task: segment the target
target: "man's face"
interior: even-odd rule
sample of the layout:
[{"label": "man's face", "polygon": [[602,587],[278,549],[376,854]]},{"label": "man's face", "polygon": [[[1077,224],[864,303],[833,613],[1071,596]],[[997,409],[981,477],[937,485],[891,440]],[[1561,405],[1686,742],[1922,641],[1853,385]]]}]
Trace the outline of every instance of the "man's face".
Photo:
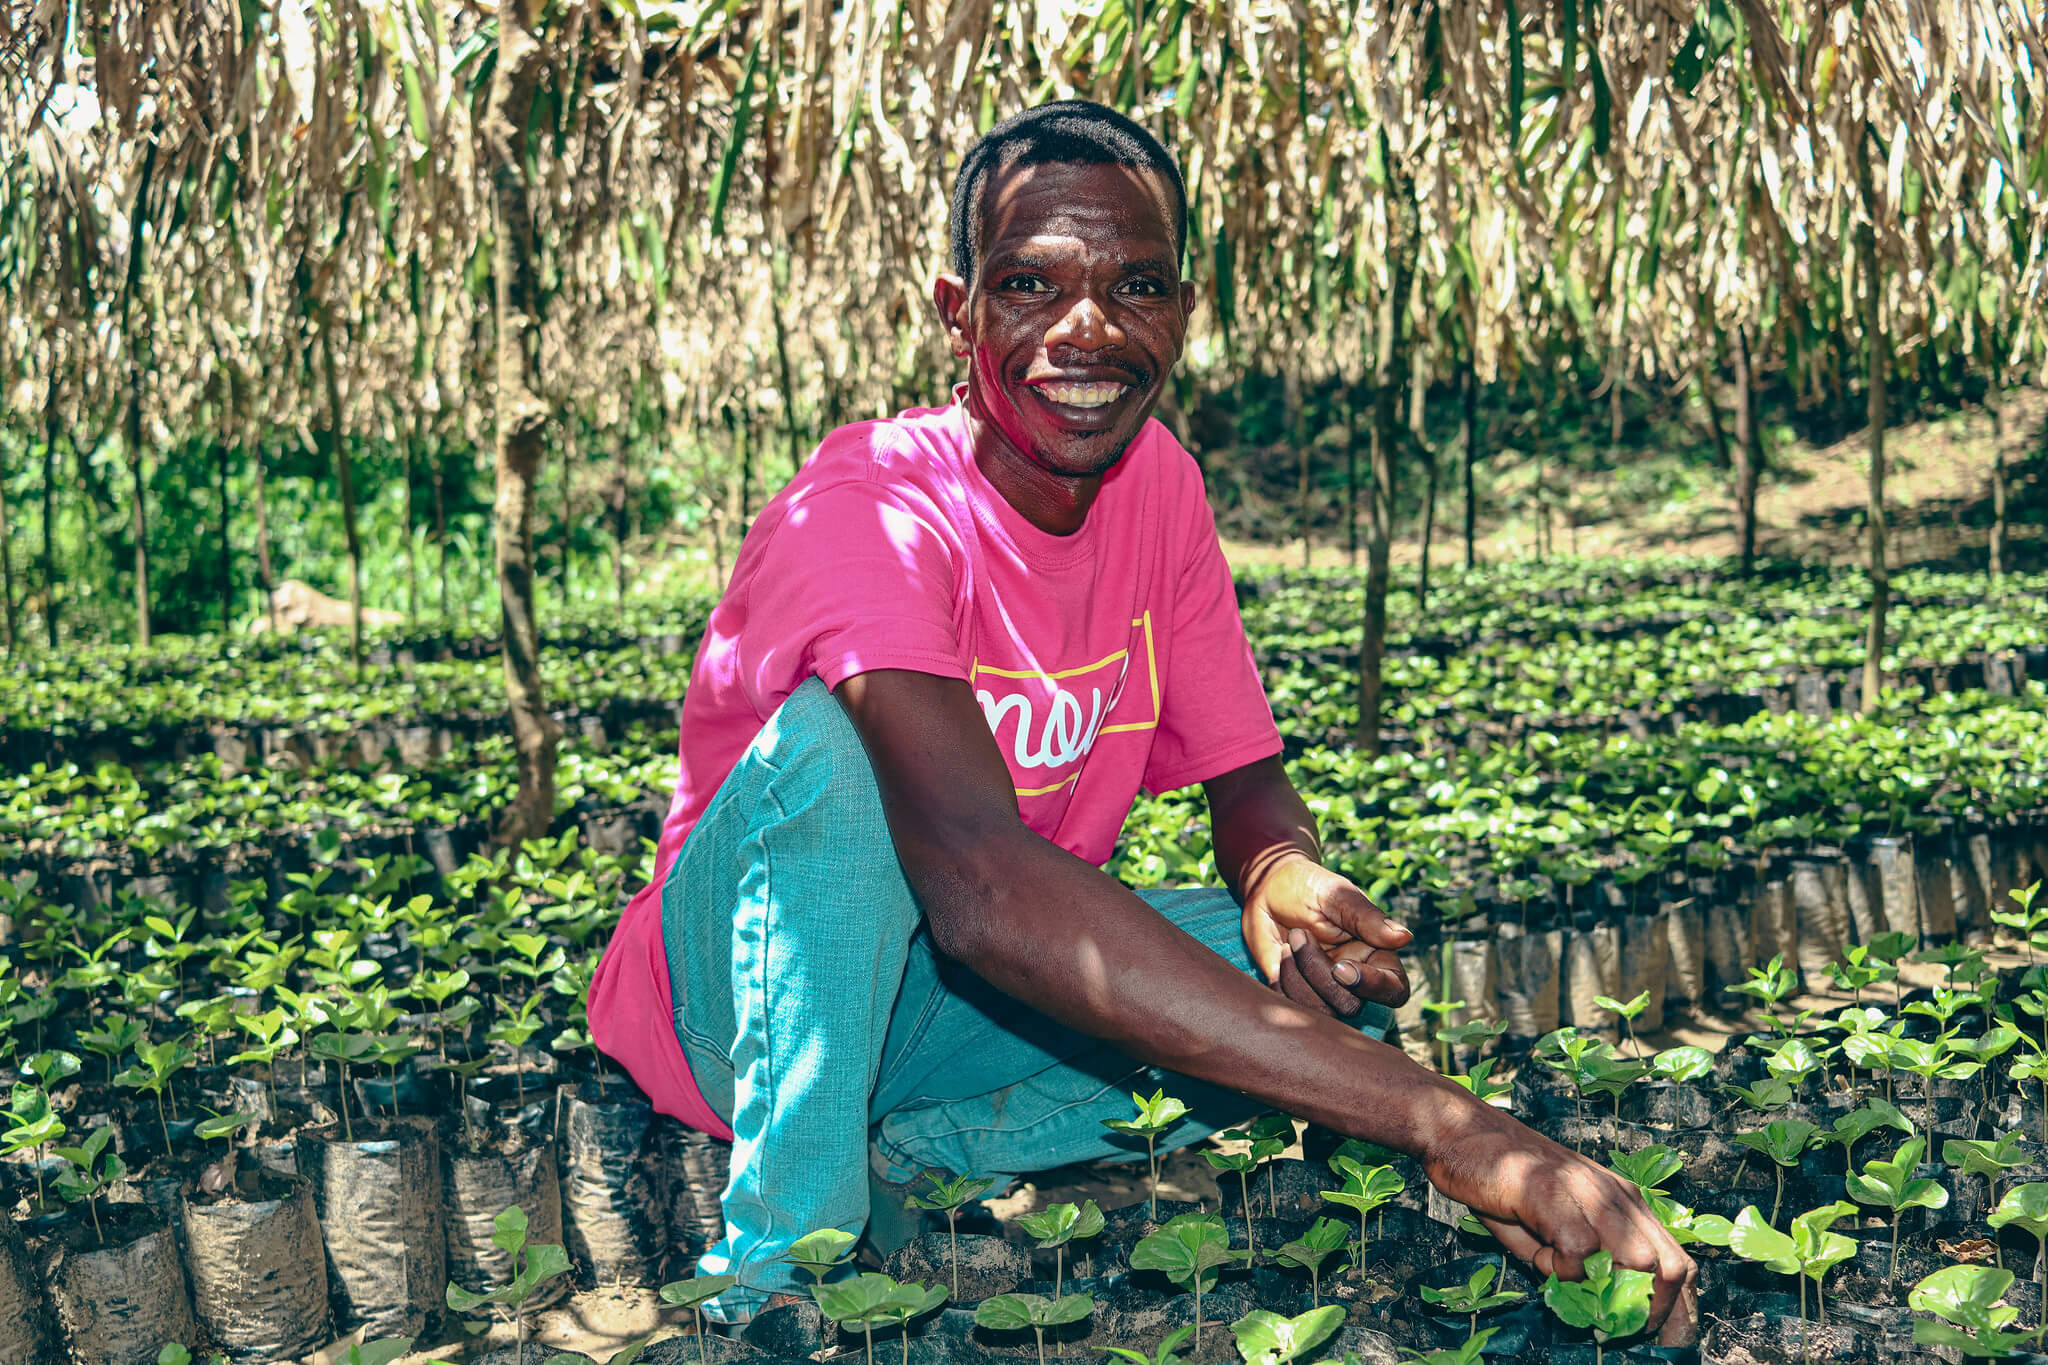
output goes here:
[{"label": "man's face", "polygon": [[1194,287],[1179,278],[1169,185],[1154,172],[1114,165],[1051,163],[1008,168],[992,174],[983,190],[978,272],[970,287],[954,276],[941,276],[934,293],[955,351],[970,358],[968,403],[972,414],[1000,438],[1001,454],[1062,478],[1098,477],[1116,463],[1147,419],[1182,348]]}]

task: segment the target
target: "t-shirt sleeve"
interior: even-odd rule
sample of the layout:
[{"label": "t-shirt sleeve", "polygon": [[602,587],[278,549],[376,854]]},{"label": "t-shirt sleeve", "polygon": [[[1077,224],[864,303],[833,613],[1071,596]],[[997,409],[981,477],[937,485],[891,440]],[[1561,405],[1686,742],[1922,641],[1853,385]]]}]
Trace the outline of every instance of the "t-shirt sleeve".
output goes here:
[{"label": "t-shirt sleeve", "polygon": [[1171,631],[1160,723],[1143,781],[1147,790],[1157,793],[1197,783],[1281,751],[1281,742],[1238,611],[1233,580],[1219,542],[1198,469],[1182,454],[1185,472],[1176,524],[1183,564],[1174,590]]},{"label": "t-shirt sleeve", "polygon": [[740,680],[758,714],[770,715],[788,693],[812,675],[834,688],[848,676],[879,669],[906,669],[965,679],[955,612],[956,550],[936,509],[914,492],[875,481],[847,480],[805,490],[792,498],[776,525],[757,528],[767,533],[746,590],[746,617],[737,630]]}]

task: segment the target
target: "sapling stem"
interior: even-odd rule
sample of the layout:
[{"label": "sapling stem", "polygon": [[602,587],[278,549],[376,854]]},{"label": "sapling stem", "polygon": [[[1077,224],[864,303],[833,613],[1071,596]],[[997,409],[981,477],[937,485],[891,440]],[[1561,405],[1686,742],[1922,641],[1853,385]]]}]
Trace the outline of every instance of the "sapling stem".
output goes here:
[{"label": "sapling stem", "polygon": [[945,1209],[949,1227],[949,1256],[951,1276],[951,1288],[952,1298],[957,1301],[959,1293],[957,1236],[956,1220],[957,1206]]},{"label": "sapling stem", "polygon": [[1887,1274],[1887,1288],[1895,1286],[1901,1210],[1895,1209],[1892,1225],[1892,1235]]},{"label": "sapling stem", "polygon": [[1150,1172],[1149,1207],[1149,1216],[1154,1222],[1157,1218],[1157,1197],[1159,1178],[1158,1166],[1156,1154],[1156,1135],[1147,1133],[1148,1163]]},{"label": "sapling stem", "polygon": [[164,1148],[167,1161],[171,1152],[171,1142],[165,1116],[163,1093],[163,1087],[159,1087],[156,1092],[157,1107],[159,1111],[160,1127],[164,1140]]},{"label": "sapling stem", "polygon": [[[1045,1365],[1046,1360],[1043,1337],[1043,1328],[1034,1322],[1033,1328],[1036,1339],[1039,1365]],[[906,1365],[907,1365],[907,1346],[906,1348]]]},{"label": "sapling stem", "polygon": [[1247,1171],[1241,1167],[1238,1172],[1240,1178],[1242,1211],[1246,1223],[1247,1241],[1248,1246],[1246,1259],[1248,1268],[1256,1263],[1256,1243],[1252,1212],[1249,1203]]}]

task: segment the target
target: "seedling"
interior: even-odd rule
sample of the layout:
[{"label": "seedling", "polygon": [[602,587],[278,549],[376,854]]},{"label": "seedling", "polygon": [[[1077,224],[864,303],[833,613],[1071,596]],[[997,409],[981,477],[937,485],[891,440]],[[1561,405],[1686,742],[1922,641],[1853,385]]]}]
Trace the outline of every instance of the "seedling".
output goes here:
[{"label": "seedling", "polygon": [[1647,1324],[1653,1276],[1647,1272],[1614,1266],[1609,1252],[1601,1251],[1584,1258],[1584,1279],[1570,1282],[1560,1280],[1553,1272],[1542,1288],[1546,1307],[1569,1326],[1593,1331],[1596,1348],[1596,1365],[1604,1361],[1604,1345],[1609,1341],[1639,1332]]},{"label": "seedling", "polygon": [[1775,1226],[1782,1203],[1785,1170],[1799,1166],[1802,1153],[1811,1145],[1818,1130],[1816,1125],[1802,1120],[1782,1120],[1768,1124],[1763,1130],[1733,1134],[1733,1142],[1770,1157],[1775,1165],[1776,1191],[1770,1225]]},{"label": "seedling", "polygon": [[1612,1098],[1615,1118],[1619,1119],[1621,1097],[1629,1086],[1650,1072],[1648,1062],[1622,1060],[1603,1045],[1600,1051],[1589,1054],[1584,1060],[1584,1090]]},{"label": "seedling", "polygon": [[195,1126],[195,1135],[203,1141],[223,1140],[224,1146],[221,1158],[207,1166],[198,1177],[197,1184],[202,1191],[213,1193],[226,1188],[233,1183],[236,1165],[233,1143],[236,1135],[244,1128],[256,1123],[256,1115],[235,1112],[226,1114],[215,1113]]},{"label": "seedling", "polygon": [[1289,1365],[1305,1356],[1337,1330],[1344,1320],[1346,1309],[1332,1304],[1290,1318],[1264,1310],[1255,1310],[1235,1322],[1232,1327],[1239,1353],[1247,1365]]},{"label": "seedling", "polygon": [[1588,1059],[1607,1050],[1607,1045],[1599,1039],[1580,1034],[1573,1026],[1564,1026],[1546,1035],[1537,1042],[1535,1052],[1538,1059],[1570,1080],[1574,1090],[1578,1120],[1583,1124],[1585,1089],[1597,1075],[1587,1066]]},{"label": "seedling", "polygon": [[1276,1254],[1276,1261],[1305,1269],[1310,1273],[1312,1284],[1312,1306],[1320,1306],[1319,1284],[1321,1265],[1329,1255],[1344,1248],[1348,1240],[1345,1229],[1337,1220],[1325,1217],[1316,1220],[1300,1239],[1284,1244]]},{"label": "seedling", "polygon": [[1512,1090],[1512,1081],[1492,1081],[1491,1074],[1497,1064],[1497,1059],[1488,1057],[1475,1061],[1469,1074],[1451,1076],[1447,1078],[1466,1089],[1483,1103],[1494,1104],[1500,1097],[1510,1094]]},{"label": "seedling", "polygon": [[1890,1127],[1911,1136],[1914,1131],[1912,1123],[1889,1102],[1872,1097],[1859,1108],[1839,1117],[1830,1129],[1817,1133],[1814,1140],[1818,1144],[1840,1144],[1844,1149],[1845,1174],[1854,1169],[1853,1150],[1855,1144],[1880,1127]]},{"label": "seedling", "polygon": [[1837,989],[1852,994],[1852,998],[1859,1007],[1861,991],[1877,983],[1896,979],[1897,969],[1895,964],[1872,959],[1868,945],[1850,945],[1843,950],[1843,958],[1829,963],[1828,971]]},{"label": "seedling", "polygon": [[1216,1282],[1222,1266],[1235,1258],[1229,1247],[1227,1231],[1221,1218],[1215,1214],[1191,1213],[1175,1216],[1164,1225],[1140,1240],[1129,1255],[1132,1269],[1158,1271],[1183,1290],[1194,1295],[1194,1347],[1199,1352],[1203,1294]]},{"label": "seedling", "polygon": [[1156,1220],[1157,1208],[1158,1166],[1155,1143],[1160,1136],[1183,1120],[1189,1112],[1188,1107],[1178,1099],[1167,1097],[1160,1088],[1148,1099],[1133,1092],[1131,1097],[1136,1111],[1134,1118],[1127,1120],[1103,1120],[1104,1125],[1116,1133],[1143,1138],[1146,1142],[1150,1180],[1149,1216]]},{"label": "seedling", "polygon": [[1441,1308],[1450,1313],[1468,1316],[1471,1321],[1467,1339],[1478,1336],[1478,1318],[1481,1313],[1521,1301],[1527,1296],[1519,1291],[1495,1291],[1493,1287],[1501,1272],[1501,1267],[1488,1263],[1475,1270],[1466,1284],[1439,1289],[1425,1285],[1420,1287],[1420,1294],[1425,1302]]},{"label": "seedling", "polygon": [[1893,1068],[1908,1070],[1922,1079],[1922,1097],[1930,1130],[1933,1122],[1933,1082],[1937,1079],[1966,1079],[1976,1074],[1983,1064],[1975,1061],[1951,1061],[1952,1052],[1944,1038],[1928,1042],[1906,1038],[1898,1038],[1889,1042],[1888,1049]]},{"label": "seedling", "polygon": [[1617,1015],[1622,1020],[1625,1043],[1633,1054],[1639,1058],[1642,1050],[1636,1045],[1633,1033],[1633,1022],[1646,1010],[1649,1003],[1649,992],[1645,989],[1626,1003],[1605,995],[1596,996],[1594,1002],[1596,1006]]},{"label": "seedling", "polygon": [[1926,1147],[1923,1138],[1913,1137],[1906,1141],[1892,1160],[1874,1159],[1866,1164],[1862,1172],[1848,1174],[1846,1181],[1847,1192],[1856,1202],[1888,1209],[1892,1212],[1892,1242],[1887,1277],[1887,1285],[1895,1282],[1900,1216],[1908,1208],[1941,1209],[1949,1203],[1949,1192],[1935,1180],[1912,1175]]},{"label": "seedling", "polygon": [[1250,1265],[1256,1262],[1256,1239],[1248,1193],[1248,1175],[1254,1161],[1248,1153],[1226,1153],[1214,1150],[1204,1151],[1205,1160],[1215,1169],[1233,1171],[1239,1175],[1241,1198],[1241,1208],[1247,1232],[1246,1264]]},{"label": "seedling", "polygon": [[1228,1130],[1218,1135],[1225,1140],[1249,1143],[1248,1153],[1255,1166],[1265,1167],[1268,1189],[1268,1213],[1274,1216],[1278,1215],[1277,1196],[1273,1182],[1272,1159],[1281,1155],[1296,1139],[1295,1120],[1284,1115],[1268,1114],[1252,1122],[1248,1127]]},{"label": "seedling", "polygon": [[661,1299],[668,1303],[688,1308],[692,1312],[693,1326],[699,1341],[700,1365],[708,1365],[708,1353],[701,1313],[702,1304],[735,1285],[738,1278],[733,1275],[697,1276],[664,1285],[658,1291]]},{"label": "seedling", "polygon": [[2019,1150],[2020,1138],[2015,1132],[1994,1140],[1947,1139],[1942,1150],[1942,1160],[1947,1166],[1960,1169],[1963,1174],[1980,1176],[1986,1181],[1986,1204],[1995,1207],[2000,1200],[1996,1182],[2006,1171],[2027,1163],[2028,1157]]},{"label": "seedling", "polygon": [[1366,1242],[1365,1221],[1368,1214],[1372,1214],[1405,1190],[1407,1182],[1387,1165],[1364,1167],[1349,1158],[1336,1157],[1344,1184],[1340,1191],[1323,1191],[1321,1197],[1324,1201],[1354,1208],[1359,1218],[1359,1253],[1355,1260],[1362,1273],[1364,1246]]},{"label": "seedling", "polygon": [[502,1310],[515,1326],[516,1358],[522,1358],[525,1336],[524,1306],[539,1286],[571,1269],[570,1258],[562,1246],[554,1244],[527,1245],[529,1219],[523,1208],[513,1204],[495,1217],[492,1244],[508,1255],[514,1273],[509,1283],[488,1293],[476,1294],[451,1281],[446,1287],[445,1300],[448,1308],[462,1314],[487,1305]]},{"label": "seedling", "polygon": [[1459,1025],[1439,1027],[1435,1034],[1440,1053],[1440,1071],[1446,1075],[1450,1074],[1451,1047],[1482,1046],[1506,1033],[1506,1021],[1473,1020]]},{"label": "seedling", "polygon": [[1660,1079],[1681,1083],[1697,1082],[1711,1072],[1714,1056],[1703,1047],[1686,1045],[1669,1048],[1659,1052],[1651,1060],[1652,1073]]},{"label": "seedling", "polygon": [[1758,1113],[1768,1113],[1791,1103],[1793,1096],[1791,1086],[1780,1078],[1768,1077],[1752,1086],[1728,1084],[1721,1087],[1721,1092],[1736,1098]]},{"label": "seedling", "polygon": [[1034,1332],[1040,1365],[1045,1363],[1044,1334],[1046,1330],[1081,1321],[1093,1311],[1093,1299],[1087,1294],[1048,1297],[1032,1294],[1014,1293],[990,1297],[977,1306],[975,1324],[992,1331],[1018,1331],[1029,1329]]},{"label": "seedling", "polygon": [[2048,1305],[2048,1183],[2030,1182],[2008,1189],[1986,1221],[1994,1230],[2013,1225],[2033,1235],[2037,1243],[2037,1273],[2043,1303]]},{"label": "seedling", "polygon": [[1184,1326],[1174,1330],[1165,1337],[1152,1355],[1148,1356],[1142,1352],[1125,1347],[1107,1347],[1109,1353],[1118,1357],[1128,1365],[1186,1365],[1185,1359],[1177,1354],[1178,1349],[1195,1331],[1194,1326]]},{"label": "seedling", "polygon": [[1827,1270],[1856,1254],[1856,1244],[1851,1239],[1830,1230],[1835,1222],[1856,1212],[1854,1204],[1836,1201],[1793,1217],[1789,1235],[1763,1222],[1753,1204],[1743,1209],[1734,1222],[1730,1246],[1741,1257],[1764,1265],[1780,1274],[1798,1277],[1800,1319],[1805,1321],[1805,1285],[1808,1278],[1814,1282],[1816,1311],[1820,1323],[1827,1321],[1820,1288]]},{"label": "seedling", "polygon": [[115,1077],[114,1064],[116,1059],[134,1048],[147,1037],[147,1029],[140,1021],[120,1016],[110,1016],[99,1030],[79,1030],[78,1038],[81,1045],[105,1059],[108,1083],[113,1083]]},{"label": "seedling", "polygon": [[1804,1038],[1793,1037],[1767,1042],[1758,1042],[1755,1046],[1767,1053],[1765,1065],[1769,1074],[1784,1081],[1794,1089],[1795,1094],[1806,1081],[1822,1068],[1824,1058]]},{"label": "seedling", "polygon": [[165,1113],[165,1094],[177,1072],[195,1061],[197,1054],[174,1039],[163,1043],[139,1045],[135,1051],[136,1063],[114,1076],[114,1085],[150,1092],[155,1097],[166,1154],[172,1149]]},{"label": "seedling", "polygon": [[979,1179],[964,1175],[948,1180],[930,1171],[931,1187],[926,1194],[909,1196],[905,1202],[906,1209],[943,1211],[948,1223],[949,1247],[952,1293],[956,1298],[959,1292],[957,1234],[957,1218],[960,1208],[988,1191],[994,1184],[993,1179]]},{"label": "seedling", "polygon": [[47,1093],[42,1087],[15,1084],[8,1109],[1,1117],[8,1126],[0,1135],[0,1154],[9,1156],[33,1148],[39,1157],[35,1164],[38,1204],[44,1199],[43,1181],[40,1157],[44,1146],[63,1137],[66,1130],[61,1118],[53,1109]]},{"label": "seedling", "polygon": [[850,1261],[858,1236],[831,1227],[812,1232],[799,1239],[780,1259],[791,1263],[811,1276],[813,1284],[821,1283],[832,1271]]},{"label": "seedling", "polygon": [[1970,1357],[2002,1359],[2042,1338],[2044,1327],[2015,1332],[2004,1330],[2018,1317],[2018,1310],[2000,1301],[2015,1277],[2010,1271],[1994,1267],[1951,1265],[1929,1275],[1908,1293],[1909,1307],[1936,1315],[1941,1321],[1914,1320],[1915,1344],[1951,1347]]},{"label": "seedling", "polygon": [[1631,1181],[1644,1195],[1665,1194],[1664,1184],[1683,1169],[1683,1159],[1669,1147],[1653,1144],[1633,1153],[1614,1150],[1609,1151],[1609,1164],[1615,1171]]},{"label": "seedling", "polygon": [[2026,945],[2030,966],[2034,960],[2034,935],[2044,924],[2048,924],[2048,903],[2039,912],[2033,908],[2041,889],[2041,883],[2037,882],[2026,888],[2010,888],[2007,895],[2019,906],[2016,912],[1992,910],[1990,916],[1995,924],[2014,930]]},{"label": "seedling", "polygon": [[1472,1336],[1459,1347],[1428,1352],[1417,1352],[1407,1348],[1401,1349],[1405,1365],[1482,1365],[1485,1348],[1499,1329],[1489,1328]]},{"label": "seedling", "polygon": [[202,1358],[193,1356],[188,1348],[181,1343],[171,1342],[161,1348],[156,1358],[156,1365],[227,1365],[227,1357],[214,1352]]},{"label": "seedling", "polygon": [[349,1115],[348,1093],[351,1087],[349,1067],[353,1064],[373,1062],[382,1050],[380,1041],[368,1034],[337,1031],[313,1034],[306,1042],[305,1051],[308,1055],[335,1063],[339,1079],[337,1099],[343,1122],[345,1139],[353,1143],[352,1124]]},{"label": "seedling", "polygon": [[85,1201],[101,1245],[104,1246],[104,1233],[97,1217],[96,1204],[98,1196],[126,1175],[126,1167],[119,1155],[106,1150],[115,1132],[111,1123],[96,1128],[78,1147],[57,1147],[56,1155],[71,1165],[70,1170],[56,1177],[53,1183],[57,1193],[67,1204]]},{"label": "seedling", "polygon": [[1762,1005],[1764,1015],[1780,1035],[1789,1035],[1791,1031],[1778,1015],[1778,1006],[1798,989],[1797,971],[1788,967],[1781,953],[1775,956],[1763,968],[1748,968],[1749,980],[1731,988],[1734,992],[1751,997]]},{"label": "seedling", "polygon": [[1036,1214],[1022,1216],[1017,1221],[1021,1229],[1036,1239],[1039,1250],[1051,1249],[1055,1251],[1056,1263],[1054,1298],[1060,1297],[1063,1278],[1063,1261],[1065,1248],[1074,1241],[1090,1239],[1100,1234],[1104,1225],[1103,1214],[1092,1198],[1080,1206],[1069,1203],[1055,1204]]},{"label": "seedling", "polygon": [[1725,1248],[1731,1239],[1733,1226],[1730,1220],[1720,1215],[1702,1215],[1661,1193],[1648,1193],[1644,1196],[1653,1213],[1681,1247],[1697,1243]]},{"label": "seedling", "polygon": [[921,1282],[900,1283],[888,1275],[870,1272],[835,1284],[815,1283],[810,1290],[823,1315],[843,1327],[858,1326],[863,1330],[867,1365],[873,1365],[873,1330],[878,1323],[885,1326],[893,1324],[906,1329],[903,1344],[904,1360],[908,1359],[907,1326],[910,1320],[936,1309],[948,1299],[944,1289],[928,1288]]}]

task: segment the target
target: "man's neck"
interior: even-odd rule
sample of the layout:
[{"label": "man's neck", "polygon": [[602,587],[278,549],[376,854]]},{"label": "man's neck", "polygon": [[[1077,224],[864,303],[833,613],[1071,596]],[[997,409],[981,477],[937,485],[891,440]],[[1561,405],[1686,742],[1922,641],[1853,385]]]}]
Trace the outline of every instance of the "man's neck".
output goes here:
[{"label": "man's neck", "polygon": [[1104,480],[1101,475],[1071,477],[1053,473],[1016,448],[994,424],[977,413],[971,399],[965,406],[972,455],[977,468],[1011,507],[1038,529],[1055,536],[1072,535],[1081,529]]}]

